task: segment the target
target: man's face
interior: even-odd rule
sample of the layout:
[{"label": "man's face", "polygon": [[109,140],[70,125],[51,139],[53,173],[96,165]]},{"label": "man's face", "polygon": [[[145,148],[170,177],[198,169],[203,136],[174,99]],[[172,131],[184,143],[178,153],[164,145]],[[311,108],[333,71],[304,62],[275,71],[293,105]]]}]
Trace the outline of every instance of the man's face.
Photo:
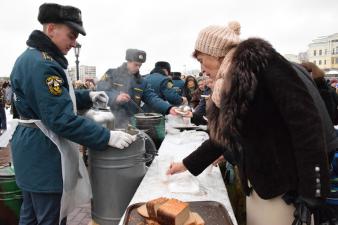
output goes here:
[{"label": "man's face", "polygon": [[203,91],[205,88],[205,80],[200,80],[198,83],[199,89]]},{"label": "man's face", "polygon": [[132,74],[134,74],[138,73],[142,65],[142,63],[130,61],[127,62],[127,67],[128,71]]},{"label": "man's face", "polygon": [[53,42],[59,49],[64,55],[66,55],[70,49],[76,46],[76,40],[78,36],[78,33],[66,25],[62,24],[56,24],[50,23],[52,24],[48,24],[47,30],[47,34]]}]

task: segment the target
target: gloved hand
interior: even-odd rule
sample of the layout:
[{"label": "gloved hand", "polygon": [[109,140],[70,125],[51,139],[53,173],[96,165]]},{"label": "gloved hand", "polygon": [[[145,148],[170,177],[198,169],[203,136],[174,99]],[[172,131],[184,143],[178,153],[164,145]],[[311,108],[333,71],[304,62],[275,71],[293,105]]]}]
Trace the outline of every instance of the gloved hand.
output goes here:
[{"label": "gloved hand", "polygon": [[136,135],[131,135],[122,131],[110,131],[110,138],[108,144],[109,146],[117,148],[122,149],[129,146],[130,144],[136,140]]},{"label": "gloved hand", "polygon": [[89,91],[89,96],[94,105],[98,106],[107,107],[107,106],[109,99],[108,95],[103,91],[91,91],[90,93]]}]

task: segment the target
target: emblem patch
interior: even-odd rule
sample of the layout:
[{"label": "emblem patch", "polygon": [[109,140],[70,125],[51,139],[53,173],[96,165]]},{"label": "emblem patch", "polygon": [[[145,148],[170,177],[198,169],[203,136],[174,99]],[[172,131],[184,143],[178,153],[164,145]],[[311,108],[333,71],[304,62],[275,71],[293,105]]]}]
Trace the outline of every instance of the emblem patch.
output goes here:
[{"label": "emblem patch", "polygon": [[105,81],[109,78],[108,77],[106,73],[105,74],[101,76],[100,80]]},{"label": "emblem patch", "polygon": [[168,87],[169,89],[173,87],[173,83],[170,81],[168,81],[167,85],[167,89]]},{"label": "emblem patch", "polygon": [[63,84],[63,80],[58,76],[54,75],[50,75],[46,80],[46,83],[48,87],[50,93],[56,96],[60,96],[62,94],[62,90],[61,85]]}]

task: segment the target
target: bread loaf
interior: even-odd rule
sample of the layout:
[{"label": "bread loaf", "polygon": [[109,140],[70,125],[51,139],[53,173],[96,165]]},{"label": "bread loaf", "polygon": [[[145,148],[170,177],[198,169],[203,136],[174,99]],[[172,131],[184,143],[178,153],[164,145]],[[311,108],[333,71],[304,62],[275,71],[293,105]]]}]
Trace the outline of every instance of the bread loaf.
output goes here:
[{"label": "bread loaf", "polygon": [[141,206],[137,208],[137,212],[142,216],[146,218],[149,218],[149,216],[146,206],[146,204],[145,204],[141,205]]},{"label": "bread loaf", "polygon": [[193,216],[192,212],[190,212],[189,217],[187,221],[185,221],[184,225],[196,225],[196,221],[194,216]]},{"label": "bread loaf", "polygon": [[201,216],[197,213],[195,212],[193,212],[191,213],[194,218],[195,222],[195,225],[205,225],[205,223]]},{"label": "bread loaf", "polygon": [[168,198],[161,197],[156,199],[146,202],[148,203],[146,203],[146,209],[147,207],[148,214],[151,219],[155,219],[156,221],[157,215],[157,211],[159,207],[163,204],[168,201]]},{"label": "bread loaf", "polygon": [[157,221],[149,219],[146,219],[146,225],[160,225]]},{"label": "bread loaf", "polygon": [[182,225],[188,220],[190,213],[189,206],[188,204],[183,202],[176,199],[170,199],[167,201],[158,208],[157,213],[157,221],[162,225]]}]

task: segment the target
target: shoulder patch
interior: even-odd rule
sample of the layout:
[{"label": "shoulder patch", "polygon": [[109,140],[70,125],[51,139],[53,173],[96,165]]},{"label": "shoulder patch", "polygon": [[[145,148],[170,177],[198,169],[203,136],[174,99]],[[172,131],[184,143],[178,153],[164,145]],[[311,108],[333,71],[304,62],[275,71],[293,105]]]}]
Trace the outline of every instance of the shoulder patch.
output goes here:
[{"label": "shoulder patch", "polygon": [[53,61],[53,59],[48,53],[44,52],[42,52],[42,55],[44,59],[49,61]]},{"label": "shoulder patch", "polygon": [[56,75],[51,75],[46,79],[46,83],[48,87],[49,92],[54,95],[56,96],[60,96],[62,94],[62,90],[61,86],[63,83],[63,79]]},{"label": "shoulder patch", "polygon": [[167,88],[169,88],[169,89],[173,87],[174,86],[172,81],[168,81],[167,84]]},{"label": "shoulder patch", "polygon": [[102,81],[106,81],[108,78],[107,79],[108,75],[106,73],[102,75],[100,79]]}]

